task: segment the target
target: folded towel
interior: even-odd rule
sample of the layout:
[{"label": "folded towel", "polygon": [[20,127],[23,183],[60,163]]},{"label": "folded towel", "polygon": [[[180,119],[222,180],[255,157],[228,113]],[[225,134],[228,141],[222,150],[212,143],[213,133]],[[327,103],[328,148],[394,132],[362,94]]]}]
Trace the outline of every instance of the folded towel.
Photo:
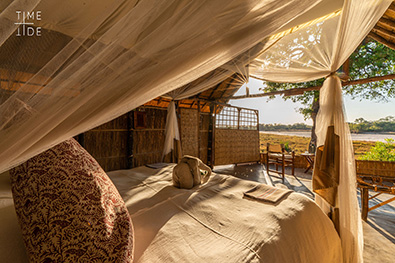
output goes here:
[{"label": "folded towel", "polygon": [[292,192],[292,190],[277,188],[269,186],[264,184],[260,184],[253,188],[245,192],[244,191],[244,196],[258,200],[263,201],[267,201],[272,203],[276,203],[277,202],[286,195],[291,192]]},{"label": "folded towel", "polygon": [[145,166],[149,168],[156,169],[160,169],[166,167],[170,165],[170,163],[153,163],[151,164],[146,164]]}]

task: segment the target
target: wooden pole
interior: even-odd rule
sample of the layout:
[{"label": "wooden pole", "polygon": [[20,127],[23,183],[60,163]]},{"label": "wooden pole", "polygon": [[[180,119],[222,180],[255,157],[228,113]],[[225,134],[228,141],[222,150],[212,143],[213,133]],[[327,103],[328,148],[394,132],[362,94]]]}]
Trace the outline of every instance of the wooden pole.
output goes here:
[{"label": "wooden pole", "polygon": [[370,32],[368,36],[369,37],[379,42],[392,49],[395,49],[395,44],[392,43],[388,41],[384,38],[375,33],[371,32]]},{"label": "wooden pole", "polygon": [[127,113],[127,143],[126,141],[127,148],[127,158],[128,168],[133,168],[134,164],[133,163],[134,160],[133,155],[133,147],[134,123],[134,111],[131,111]]},{"label": "wooden pole", "polygon": [[[312,86],[314,87],[302,88],[298,88],[286,90],[278,91],[263,93],[246,95],[236,96],[230,97],[230,99],[236,99],[253,98],[270,96],[277,95],[291,96],[298,95],[302,95],[304,92],[309,91],[318,90],[323,86]],[[343,86],[362,84],[364,84],[372,82],[386,80],[395,79],[395,74],[390,74],[390,75],[371,77],[372,78],[361,79],[343,82],[342,85]]]},{"label": "wooden pole", "polygon": [[349,74],[350,76],[350,58],[348,58],[343,65],[343,70],[347,78],[347,80],[348,82],[350,78]]},{"label": "wooden pole", "polygon": [[200,120],[200,102],[198,99],[197,104],[197,124],[198,140],[198,158],[201,158],[200,154],[201,140],[200,125],[201,127]]}]

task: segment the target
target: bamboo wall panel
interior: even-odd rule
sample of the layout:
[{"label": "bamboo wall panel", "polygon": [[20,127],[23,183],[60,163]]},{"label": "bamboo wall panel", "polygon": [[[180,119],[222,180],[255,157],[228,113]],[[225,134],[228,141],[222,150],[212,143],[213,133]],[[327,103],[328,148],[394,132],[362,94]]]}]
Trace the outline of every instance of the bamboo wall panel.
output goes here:
[{"label": "bamboo wall panel", "polygon": [[141,107],[136,110],[146,113],[146,122],[144,128],[133,128],[131,132],[132,132],[133,143],[132,158],[132,166],[134,167],[141,166],[147,164],[161,162],[162,158],[163,149],[165,138],[165,128],[167,112],[166,109]]},{"label": "bamboo wall panel", "polygon": [[356,170],[357,174],[362,175],[372,175],[388,177],[395,177],[395,162],[378,161],[356,160]]},{"label": "bamboo wall panel", "polygon": [[214,149],[215,153],[214,158],[214,165],[229,164],[260,161],[259,146],[259,131],[255,130],[246,130],[224,129],[215,129],[215,142]]},{"label": "bamboo wall panel", "polygon": [[94,157],[105,171],[108,171],[128,168],[127,149],[127,141],[128,137],[127,124],[127,114],[120,116],[120,117],[86,132],[83,135],[84,138],[83,143],[84,148]]},{"label": "bamboo wall panel", "polygon": [[133,167],[135,167],[151,163],[161,162],[162,155],[165,138],[165,133],[164,129],[162,130],[133,130]]},{"label": "bamboo wall panel", "polygon": [[180,126],[181,146],[183,155],[189,155],[197,157],[199,156],[199,144],[198,146],[199,135],[198,128],[199,130],[198,111],[194,109],[187,109],[181,108],[180,115]]}]

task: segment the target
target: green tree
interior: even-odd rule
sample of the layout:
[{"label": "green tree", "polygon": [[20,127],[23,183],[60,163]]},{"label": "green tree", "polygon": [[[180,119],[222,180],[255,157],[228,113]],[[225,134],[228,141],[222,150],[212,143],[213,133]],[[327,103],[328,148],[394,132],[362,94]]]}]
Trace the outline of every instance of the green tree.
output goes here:
[{"label": "green tree", "polygon": [[388,116],[375,121],[367,121],[362,118],[360,118],[356,119],[354,123],[349,123],[350,130],[353,132],[395,132],[395,118],[392,116]]},{"label": "green tree", "polygon": [[[348,77],[351,80],[363,79],[378,76],[382,76],[395,73],[395,51],[373,40],[366,39],[349,58],[350,68]],[[395,98],[395,80],[385,80],[383,81],[371,82],[357,85],[343,86],[343,90],[344,94],[348,94],[354,99],[366,99],[386,102],[390,98]],[[303,106],[297,110],[304,115],[304,119],[312,118],[313,122],[311,139],[311,143],[316,144],[315,124],[315,120],[319,107],[319,91],[307,91],[303,95],[289,96],[283,96],[283,100],[290,100],[301,103]],[[323,85],[324,79],[319,79],[314,81],[299,83],[280,83],[266,82],[266,87],[262,89],[266,92],[299,88],[304,88]],[[355,122],[364,124],[365,120],[361,118]]]}]

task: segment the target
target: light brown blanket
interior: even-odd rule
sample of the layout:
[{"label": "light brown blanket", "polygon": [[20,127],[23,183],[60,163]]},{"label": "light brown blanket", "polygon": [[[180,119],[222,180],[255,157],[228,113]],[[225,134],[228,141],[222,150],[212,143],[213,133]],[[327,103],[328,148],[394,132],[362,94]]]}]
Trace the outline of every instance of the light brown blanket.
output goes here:
[{"label": "light brown blanket", "polygon": [[243,193],[258,185],[257,183],[219,174],[213,174],[207,183],[190,189],[178,189],[172,185],[172,166],[158,170],[140,167],[129,170],[114,171],[109,174],[123,197],[133,220],[135,235],[135,262],[238,262],[342,262],[342,254],[339,238],[331,222],[314,202],[305,196],[291,192],[278,203],[254,202],[245,198]]}]

